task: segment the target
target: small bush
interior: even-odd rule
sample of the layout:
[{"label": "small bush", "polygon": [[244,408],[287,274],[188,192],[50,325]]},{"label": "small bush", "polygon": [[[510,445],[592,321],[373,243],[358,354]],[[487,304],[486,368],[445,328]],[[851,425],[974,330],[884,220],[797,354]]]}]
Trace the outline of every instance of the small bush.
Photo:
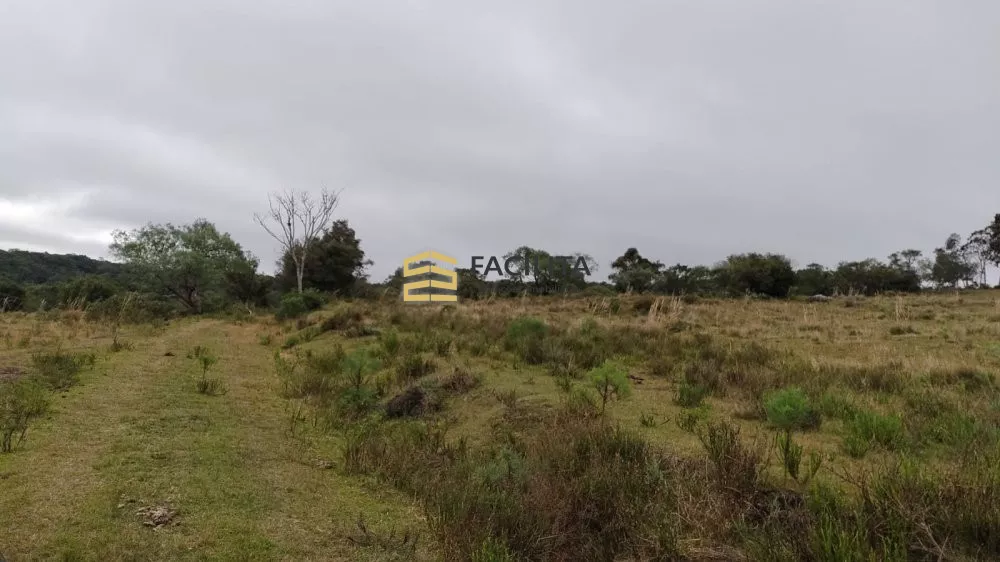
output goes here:
[{"label": "small bush", "polygon": [[49,353],[37,353],[32,356],[32,362],[36,376],[50,388],[54,390],[65,390],[79,382],[79,374],[84,367],[95,365],[95,354],[73,354],[57,351]]},{"label": "small bush", "polygon": [[436,370],[436,364],[429,359],[426,359],[418,354],[414,353],[404,357],[397,367],[398,378],[403,381],[408,380],[417,379],[432,373]]},{"label": "small bush", "polygon": [[418,386],[412,386],[390,399],[385,408],[387,417],[391,418],[420,416],[425,411],[427,395],[423,389]]},{"label": "small bush", "polygon": [[917,330],[910,326],[892,326],[889,331],[890,335],[898,336],[899,335],[903,335],[918,334]]},{"label": "small bush", "polygon": [[759,488],[762,475],[766,465],[763,449],[758,446],[748,446],[742,442],[739,428],[723,421],[708,423],[705,427],[696,433],[705,450],[714,469],[716,479],[722,489],[743,497],[753,496]]},{"label": "small bush", "polygon": [[24,439],[31,422],[45,413],[48,407],[48,401],[42,384],[35,380],[27,378],[14,381],[0,382],[0,452],[7,453],[12,452]]},{"label": "small bush", "polygon": [[693,384],[687,381],[683,381],[678,387],[675,399],[675,403],[684,408],[695,408],[701,405],[706,397],[710,394],[708,387],[698,384]]},{"label": "small bush", "polygon": [[197,381],[197,391],[202,394],[210,396],[215,396],[224,394],[228,391],[221,379],[214,377],[203,377]]},{"label": "small bush", "polygon": [[320,328],[322,332],[333,331],[345,331],[362,327],[364,320],[364,316],[362,312],[355,308],[345,307],[337,310],[330,316],[326,317],[320,324]]},{"label": "small bush", "polygon": [[588,374],[588,378],[592,386],[597,392],[601,400],[601,414],[604,413],[607,404],[612,398],[625,399],[631,394],[631,387],[627,373],[623,366],[616,362],[607,361],[599,367],[592,369]]},{"label": "small bush", "polygon": [[769,393],[765,398],[764,407],[768,421],[776,427],[785,431],[815,429],[819,427],[821,422],[821,415],[811,404],[809,399],[805,392],[796,387],[791,387]]},{"label": "small bush", "polygon": [[384,358],[394,358],[399,352],[401,348],[401,343],[398,332],[395,328],[382,332],[379,339],[382,346]]},{"label": "small bush", "polygon": [[323,306],[326,302],[326,298],[320,293],[311,290],[307,290],[301,293],[295,292],[288,293],[282,296],[276,316],[279,319],[294,319],[299,318],[312,311],[317,310]]},{"label": "small bush", "polygon": [[549,328],[542,320],[531,317],[520,317],[515,319],[509,324],[505,334],[504,343],[506,349],[513,352],[522,360],[529,364],[540,364],[545,362],[546,358],[544,351],[544,342],[549,332]]},{"label": "small bush", "polygon": [[480,385],[480,379],[467,370],[455,367],[452,373],[441,381],[440,387],[445,390],[455,394],[459,394],[467,392]]}]

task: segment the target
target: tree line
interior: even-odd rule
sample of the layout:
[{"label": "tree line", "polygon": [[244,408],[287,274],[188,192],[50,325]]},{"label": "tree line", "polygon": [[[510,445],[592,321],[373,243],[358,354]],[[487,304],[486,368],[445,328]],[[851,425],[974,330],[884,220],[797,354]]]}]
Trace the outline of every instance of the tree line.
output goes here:
[{"label": "tree line", "polygon": [[[261,274],[259,259],[205,218],[184,225],[150,224],[131,230],[115,231],[109,249],[113,262],[72,255],[55,255],[15,250],[0,253],[0,311],[87,307],[125,293],[142,293],[146,307],[169,312],[204,313],[236,308],[251,312],[263,306],[299,312],[320,306],[328,297],[368,298],[399,294],[404,281],[401,267],[381,283],[370,282],[367,270],[373,263],[366,255],[357,234],[346,219],[334,218],[340,195],[324,189],[317,198],[306,192],[292,191],[269,196],[270,210],[253,218],[281,247],[274,274]],[[754,295],[777,298],[800,295],[873,294],[931,289],[987,287],[989,266],[1000,266],[1000,213],[990,223],[964,238],[954,233],[929,254],[911,248],[891,254],[886,260],[843,261],[831,269],[815,262],[796,270],[789,258],[780,254],[755,252],[732,255],[713,265],[670,265],[644,257],[636,248],[629,248],[612,262],[606,280],[589,279],[579,268],[520,268],[497,279],[488,279],[484,271],[458,267],[458,292],[462,299],[589,292],[604,293],[620,292],[730,296]],[[558,257],[543,249],[522,246],[509,251],[503,258],[518,257],[525,263],[543,263]],[[587,264],[586,271],[597,272],[598,264],[589,255],[576,253],[568,257]]]}]

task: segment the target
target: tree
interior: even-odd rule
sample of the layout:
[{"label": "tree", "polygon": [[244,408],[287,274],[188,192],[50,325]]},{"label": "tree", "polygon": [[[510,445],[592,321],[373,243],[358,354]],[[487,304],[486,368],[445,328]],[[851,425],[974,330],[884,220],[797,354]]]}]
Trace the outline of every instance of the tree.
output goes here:
[{"label": "tree", "polygon": [[318,238],[313,241],[308,262],[302,271],[301,280],[293,251],[285,251],[280,263],[281,272],[279,278],[281,287],[289,288],[297,285],[300,281],[302,286],[322,291],[344,294],[352,292],[358,283],[366,279],[365,269],[374,263],[365,257],[365,253],[360,246],[360,241],[346,220],[337,220]]},{"label": "tree", "polygon": [[925,262],[924,268],[926,277],[938,288],[948,287],[955,288],[961,283],[966,284],[973,282],[976,274],[976,265],[970,261],[963,250],[959,234],[951,234],[947,239],[943,247],[935,249],[933,262]]},{"label": "tree", "polygon": [[483,275],[478,274],[473,270],[469,268],[457,268],[456,271],[458,278],[458,295],[460,299],[465,299],[476,300],[482,298],[487,292],[487,285]]},{"label": "tree", "polygon": [[23,307],[26,291],[24,287],[4,277],[0,277],[0,312],[18,310]]},{"label": "tree", "polygon": [[789,259],[784,256],[776,254],[749,253],[729,256],[718,268],[719,279],[723,287],[732,295],[741,295],[747,293],[759,294],[774,297],[786,297],[795,280],[795,274]]},{"label": "tree", "polygon": [[797,294],[802,295],[832,295],[835,289],[832,273],[822,265],[817,263],[811,263],[805,268],[797,271],[795,277],[795,289]]},{"label": "tree", "polygon": [[922,251],[914,249],[908,249],[889,255],[890,265],[899,269],[911,271],[917,272],[919,259],[922,255]]},{"label": "tree", "polygon": [[263,306],[267,304],[268,294],[273,282],[273,278],[258,273],[258,260],[248,254],[247,259],[233,264],[224,274],[225,291],[230,298],[241,303],[249,310],[254,306]]},{"label": "tree", "polygon": [[287,191],[283,193],[269,195],[269,211],[266,215],[254,214],[255,221],[282,246],[282,255],[289,254],[295,267],[298,292],[302,292],[305,267],[313,244],[331,223],[334,211],[339,203],[339,194],[322,189],[319,200],[314,199],[308,192]]},{"label": "tree", "polygon": [[974,266],[977,282],[981,285],[987,285],[987,271],[988,267],[992,261],[990,242],[990,232],[985,228],[972,232],[962,247],[962,251]]},{"label": "tree", "polygon": [[977,275],[981,284],[987,285],[986,273],[988,265],[1000,266],[1000,212],[994,216],[992,223],[972,233],[962,248],[968,258],[975,261]]},{"label": "tree", "polygon": [[[563,256],[555,256],[544,250],[522,246],[503,255],[505,260],[511,260],[512,274],[506,283],[501,282],[497,284],[498,288],[502,286],[507,290],[517,286],[517,293],[527,287],[535,294],[543,295],[570,289],[581,289],[586,286],[586,271],[582,271],[582,265],[586,265],[586,269],[591,272],[597,268],[596,262],[591,256],[580,253]],[[577,265],[581,266],[578,270]]]},{"label": "tree", "polygon": [[194,223],[180,227],[169,224],[149,224],[141,228],[128,232],[117,230],[113,233],[113,241],[109,248],[111,255],[129,265],[151,290],[171,295],[185,305],[189,310],[200,313],[204,309],[206,298],[220,295],[223,291],[223,283],[226,273],[245,264],[249,260],[241,247],[226,233],[220,233],[213,224],[203,219],[198,219]]},{"label": "tree", "polygon": [[617,290],[622,292],[630,290],[641,293],[651,290],[654,286],[664,265],[658,261],[654,262],[643,257],[635,247],[627,249],[624,254],[616,259],[610,266],[615,272],[609,275],[609,280],[613,282]]}]

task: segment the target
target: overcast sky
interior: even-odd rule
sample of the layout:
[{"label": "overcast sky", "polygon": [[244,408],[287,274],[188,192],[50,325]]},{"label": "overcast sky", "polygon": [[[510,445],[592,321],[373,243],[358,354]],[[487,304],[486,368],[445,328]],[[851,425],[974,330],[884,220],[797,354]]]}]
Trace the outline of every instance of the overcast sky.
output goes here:
[{"label": "overcast sky", "polygon": [[0,5],[0,247],[105,255],[111,229],[208,218],[260,257],[269,271],[277,253],[273,242],[251,219],[267,206],[267,192],[286,188],[343,190],[338,213],[356,229],[381,281],[406,256],[431,248],[468,263],[468,256],[499,254],[524,243],[559,253],[586,252],[601,261],[600,279],[609,273],[608,263],[630,246],[666,263],[711,263],[731,253],[756,250],[786,253],[799,264],[880,257],[908,246],[930,251],[954,231],[967,235],[1000,211],[1000,3],[996,0],[728,0],[599,0],[471,2],[467,0],[1,0]]}]

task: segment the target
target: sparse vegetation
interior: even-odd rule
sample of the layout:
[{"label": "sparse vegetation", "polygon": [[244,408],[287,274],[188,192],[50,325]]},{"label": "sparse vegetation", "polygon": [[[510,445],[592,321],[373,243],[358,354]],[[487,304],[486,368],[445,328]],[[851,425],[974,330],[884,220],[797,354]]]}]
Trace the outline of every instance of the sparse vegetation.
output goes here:
[{"label": "sparse vegetation", "polygon": [[[363,559],[434,560],[682,559],[717,558],[842,560],[956,558],[982,559],[999,556],[996,465],[1000,458],[1000,397],[994,295],[985,292],[951,296],[866,297],[850,308],[806,301],[684,299],[618,295],[616,313],[605,295],[575,298],[525,298],[516,308],[485,301],[450,308],[361,301],[332,303],[292,319],[220,317],[178,320],[175,325],[122,322],[117,341],[135,344],[129,353],[110,354],[116,335],[101,318],[81,312],[5,313],[0,319],[11,365],[0,365],[0,446],[1,524],[23,519],[40,529],[33,537],[0,532],[15,557],[92,553],[91,543],[182,559],[194,544],[218,557]],[[136,510],[168,503],[182,525],[160,525],[153,542]],[[116,482],[114,511],[131,510],[129,516],[108,515],[103,482]],[[81,517],[37,499],[57,492]],[[224,482],[226,493],[192,494],[208,482]],[[79,464],[43,462],[56,450]],[[915,331],[893,336],[894,326],[912,326]],[[217,530],[239,529],[239,541]]]}]

